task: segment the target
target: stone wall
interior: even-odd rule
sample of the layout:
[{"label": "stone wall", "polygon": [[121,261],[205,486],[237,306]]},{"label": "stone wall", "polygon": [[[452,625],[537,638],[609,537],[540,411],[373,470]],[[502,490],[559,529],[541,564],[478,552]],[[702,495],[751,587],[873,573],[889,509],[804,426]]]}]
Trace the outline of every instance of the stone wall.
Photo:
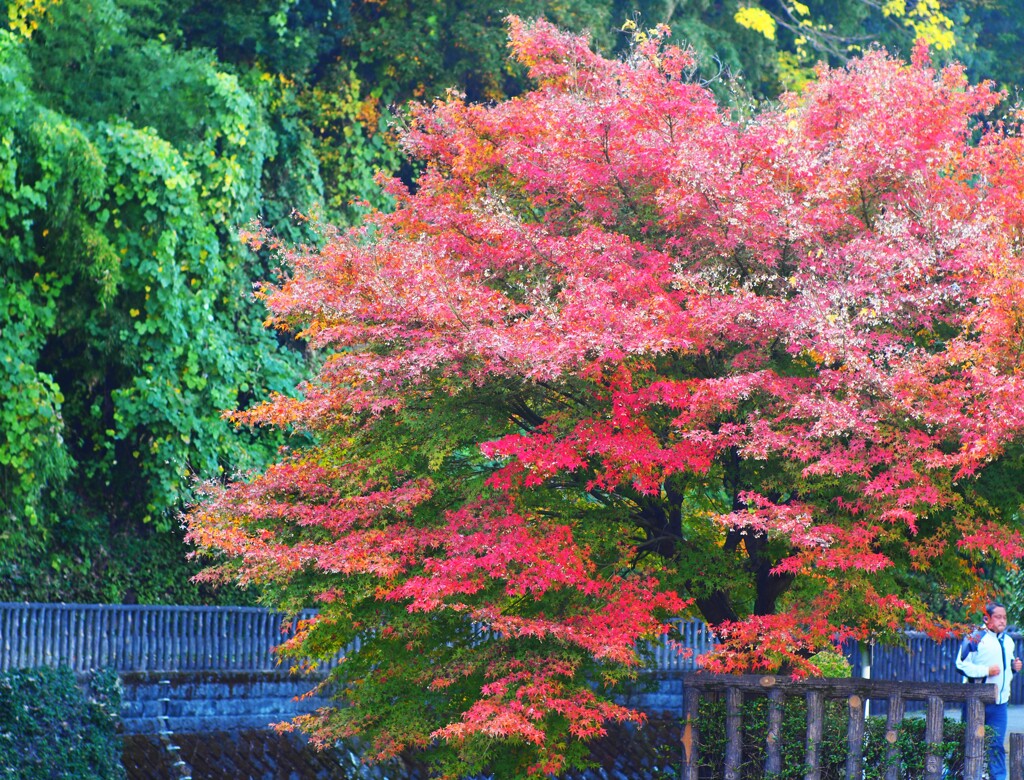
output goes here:
[{"label": "stone wall", "polygon": [[[425,767],[414,762],[395,761],[382,765],[365,765],[352,746],[340,745],[321,751],[314,750],[299,734],[283,734],[264,731],[214,732],[177,735],[176,751],[170,753],[157,737],[152,735],[126,735],[123,762],[129,780],[308,780],[426,780],[430,775]],[[610,726],[608,735],[591,743],[592,769],[567,774],[557,780],[662,780],[679,777],[680,755],[680,730],[677,722],[651,721],[641,728]],[[465,780],[494,780],[485,775]]]},{"label": "stone wall", "polygon": [[641,678],[628,687],[616,700],[623,705],[645,712],[649,718],[656,720],[680,720],[683,716],[683,686],[681,676],[677,673],[655,673],[641,674]]},{"label": "stone wall", "polygon": [[[272,724],[288,720],[328,704],[327,698],[316,696],[304,698],[318,683],[318,679],[279,672],[204,672],[170,673],[145,672],[124,674],[120,677],[124,688],[122,714],[126,734],[155,734],[161,731],[180,733],[266,729]],[[646,712],[651,719],[669,720],[682,718],[682,682],[678,675],[651,673],[642,677],[617,698],[621,704]]]},{"label": "stone wall", "polygon": [[[246,673],[232,672],[146,673],[123,674],[124,764],[129,780],[234,780],[238,778],[308,780],[425,780],[429,772],[414,763],[396,762],[381,766],[362,765],[357,744],[339,745],[319,753],[299,734],[277,734],[269,726],[312,711],[328,702],[323,697],[302,697],[315,686],[318,680],[279,672]],[[649,675],[639,681],[618,700],[648,713],[649,721],[643,726],[610,726],[608,736],[590,745],[596,770],[565,776],[564,780],[655,780],[673,775],[679,752],[679,720],[682,704],[681,681],[672,675]]]},{"label": "stone wall", "polygon": [[318,680],[281,672],[205,672],[171,673],[144,672],[121,675],[123,694],[122,717],[126,734],[156,734],[166,730],[175,733],[192,733],[262,729],[312,711],[326,703],[322,697],[302,698],[316,686]]}]

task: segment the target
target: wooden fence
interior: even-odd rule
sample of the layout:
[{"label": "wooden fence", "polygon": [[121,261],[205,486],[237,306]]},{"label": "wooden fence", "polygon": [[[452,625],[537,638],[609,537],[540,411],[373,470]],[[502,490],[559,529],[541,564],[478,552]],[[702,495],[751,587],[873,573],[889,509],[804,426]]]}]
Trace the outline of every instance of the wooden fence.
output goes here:
[{"label": "wooden fence", "polygon": [[[943,743],[943,711],[947,702],[965,702],[967,714],[963,777],[967,780],[980,780],[985,761],[984,722],[984,705],[995,701],[995,686],[846,679],[811,679],[795,681],[789,678],[769,675],[715,675],[695,673],[684,675],[683,685],[685,693],[682,747],[683,780],[698,780],[700,767],[699,699],[710,691],[724,693],[726,702],[726,745],[724,757],[724,780],[740,780],[742,764],[742,705],[745,696],[767,696],[769,704],[763,772],[765,776],[776,776],[782,771],[781,732],[785,697],[800,697],[806,700],[806,735],[803,767],[805,780],[820,780],[822,772],[820,757],[824,722],[824,704],[827,699],[846,699],[848,708],[846,779],[861,780],[864,770],[865,700],[886,699],[889,703],[885,737],[888,747],[886,780],[897,780],[901,775],[898,757],[897,728],[904,715],[906,699],[925,700],[927,704],[925,743],[932,746]],[[943,775],[943,761],[937,750],[926,755],[924,780],[940,780]]]},{"label": "wooden fence", "polygon": [[[110,667],[120,672],[157,671],[209,671],[230,670],[256,672],[278,669],[272,648],[292,634],[293,625],[285,622],[284,616],[261,608],[13,603],[0,603],[0,670],[45,666],[66,665],[78,672]],[[694,669],[694,657],[711,649],[715,640],[700,621],[680,621],[682,644],[695,652],[685,656],[666,644],[652,645],[653,665],[663,671]],[[300,618],[312,617],[314,610],[301,613]]]},{"label": "wooden fence", "polygon": [[[107,667],[120,671],[221,670],[266,671],[278,668],[272,649],[290,634],[290,625],[283,626],[284,616],[261,608],[15,603],[0,603],[0,669],[65,664],[78,671]],[[960,682],[953,660],[959,644],[955,639],[935,643],[922,634],[909,633],[907,648],[873,648],[871,678],[882,680],[914,680],[922,682]],[[695,669],[694,658],[714,647],[714,637],[700,621],[678,621],[679,645],[693,651],[685,656],[673,645],[661,642],[650,647],[654,671],[686,671]],[[1024,702],[1024,674],[1014,676],[1010,702]],[[854,644],[846,650],[858,677],[862,661],[859,648]],[[312,609],[299,617],[313,616]]]},{"label": "wooden fence", "polygon": [[[139,671],[189,671],[212,670],[267,671],[278,668],[271,649],[291,634],[292,625],[285,623],[284,616],[261,608],[9,603],[0,603],[0,670],[41,666],[67,665],[77,672],[100,668],[113,668],[120,672]],[[299,617],[312,616],[312,610]]]}]

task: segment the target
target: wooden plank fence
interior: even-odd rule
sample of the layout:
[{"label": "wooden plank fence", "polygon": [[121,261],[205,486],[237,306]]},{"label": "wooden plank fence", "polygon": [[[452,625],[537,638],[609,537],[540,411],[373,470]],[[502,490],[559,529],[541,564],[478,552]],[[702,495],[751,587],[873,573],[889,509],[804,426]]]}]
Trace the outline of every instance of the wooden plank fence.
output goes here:
[{"label": "wooden plank fence", "polygon": [[[285,624],[284,615],[260,608],[16,603],[0,603],[0,670],[65,665],[77,672],[109,667],[121,672],[152,671],[269,671],[279,668],[271,649],[293,633],[294,624]],[[311,610],[299,615],[303,619],[316,613]]]},{"label": "wooden plank fence", "polygon": [[[913,680],[931,683],[963,683],[963,678],[955,667],[955,656],[960,646],[960,638],[951,638],[941,641],[932,640],[926,634],[919,632],[906,632],[906,647],[874,647],[871,652],[871,678],[878,680]],[[1015,674],[1011,683],[1010,704],[1024,703],[1024,674]],[[854,668],[855,675],[859,677],[864,661],[860,649],[854,642],[845,648],[847,657]],[[1011,629],[1010,635],[1017,644],[1018,657],[1024,657],[1024,638],[1019,631]],[[916,701],[909,709],[919,709],[924,705]],[[878,713],[885,714],[884,705]]]},{"label": "wooden plank fence", "polygon": [[[648,646],[653,654],[652,664],[653,671],[691,671],[697,668],[696,661],[697,657],[710,651],[716,643],[714,636],[704,623],[698,620],[679,620],[674,622],[680,636],[676,643],[662,642]],[[686,653],[679,652],[681,647],[691,651]]]},{"label": "wooden plank fence", "polygon": [[[269,671],[278,668],[271,649],[292,634],[287,625],[282,633],[284,615],[261,608],[19,603],[0,603],[0,670],[64,664],[77,671],[108,667],[121,671],[201,671],[206,670]],[[907,648],[873,648],[871,670],[872,679],[930,682],[960,682],[953,660],[960,642],[954,639],[936,643],[923,634],[907,633]],[[683,656],[674,645],[664,642],[651,645],[653,671],[688,671],[696,668],[695,658],[714,647],[714,637],[701,621],[679,620],[679,645],[693,651]],[[1010,702],[1024,702],[1024,674],[1014,676]],[[856,644],[846,649],[858,677],[862,660]],[[308,610],[299,617],[311,617],[316,611]],[[1013,633],[1015,641],[1021,642],[1021,635]]]},{"label": "wooden plank fence", "polygon": [[[77,672],[109,667],[121,672],[162,671],[270,671],[278,668],[272,648],[292,634],[293,624],[286,625],[284,615],[261,608],[20,603],[0,602],[0,670],[41,666],[67,665]],[[654,667],[664,671],[695,669],[695,657],[713,648],[714,638],[700,621],[679,621],[682,644],[695,652],[685,657],[665,643],[651,646]],[[316,611],[308,610],[298,617],[310,618]]]}]

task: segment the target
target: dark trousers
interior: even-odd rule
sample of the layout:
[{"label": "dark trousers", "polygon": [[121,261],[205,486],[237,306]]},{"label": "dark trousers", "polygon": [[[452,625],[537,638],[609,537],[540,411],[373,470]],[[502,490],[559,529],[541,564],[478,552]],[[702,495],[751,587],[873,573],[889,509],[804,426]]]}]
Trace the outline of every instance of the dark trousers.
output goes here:
[{"label": "dark trousers", "polygon": [[985,725],[993,730],[993,737],[988,749],[988,755],[989,777],[993,780],[1005,780],[1007,776],[1005,749],[1004,745],[1006,737],[1008,712],[1008,703],[985,705]]}]

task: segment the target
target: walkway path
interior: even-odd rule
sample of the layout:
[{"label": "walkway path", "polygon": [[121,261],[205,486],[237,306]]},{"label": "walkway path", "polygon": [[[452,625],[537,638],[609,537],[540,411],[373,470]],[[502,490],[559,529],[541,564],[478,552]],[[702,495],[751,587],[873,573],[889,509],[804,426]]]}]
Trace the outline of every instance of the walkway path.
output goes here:
[{"label": "walkway path", "polygon": [[[1024,705],[1010,705],[1008,708],[1008,723],[1006,745],[1008,750],[1009,738],[1009,733],[1024,733]],[[956,720],[960,720],[960,709],[947,709],[944,716]],[[922,710],[920,716],[924,714]]]},{"label": "walkway path", "polygon": [[1024,705],[1010,705],[1008,708],[1008,733],[1015,732],[1024,733]]}]

